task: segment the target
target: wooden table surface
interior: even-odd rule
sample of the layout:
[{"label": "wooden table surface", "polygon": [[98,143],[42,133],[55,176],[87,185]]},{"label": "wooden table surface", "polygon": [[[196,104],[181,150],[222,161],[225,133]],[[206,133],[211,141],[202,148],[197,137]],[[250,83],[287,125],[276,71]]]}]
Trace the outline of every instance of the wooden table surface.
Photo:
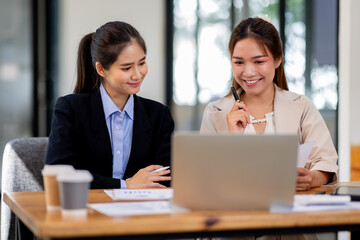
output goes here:
[{"label": "wooden table surface", "polygon": [[[270,213],[267,211],[193,211],[182,213],[151,215],[119,217],[112,217],[106,216],[92,209],[88,209],[88,215],[84,218],[63,218],[60,212],[51,213],[46,211],[44,192],[14,192],[4,194],[4,200],[12,210],[36,236],[43,238],[70,238],[90,236],[92,237],[121,236],[160,236],[165,235],[169,237],[182,236],[205,236],[210,233],[224,233],[235,232],[238,234],[252,234],[262,232],[267,233],[267,230],[273,230],[290,229],[302,231],[306,229],[310,230],[313,228],[325,228],[334,229],[334,227],[345,230],[355,226],[360,227],[360,210],[356,210],[316,212],[286,213]],[[106,195],[103,190],[89,190],[89,203],[112,202],[111,198]],[[324,190],[330,193],[335,187],[327,187],[325,188],[318,188],[305,193],[313,193]],[[353,182],[349,183],[342,183],[339,185],[353,185],[360,186],[360,182]]]}]

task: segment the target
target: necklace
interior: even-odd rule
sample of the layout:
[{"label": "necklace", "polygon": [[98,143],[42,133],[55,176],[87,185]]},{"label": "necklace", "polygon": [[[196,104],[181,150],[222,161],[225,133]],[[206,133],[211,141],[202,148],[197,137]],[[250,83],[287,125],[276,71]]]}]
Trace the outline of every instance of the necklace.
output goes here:
[{"label": "necklace", "polygon": [[256,119],[252,120],[251,121],[252,124],[257,123],[259,125],[263,124],[262,123],[267,121],[267,119],[265,118],[261,119],[254,120]]},{"label": "necklace", "polygon": [[[250,114],[251,118],[251,123],[253,124],[258,123],[256,124],[260,125],[264,122],[267,122],[267,117],[268,117],[266,113],[265,115],[266,117],[261,119],[256,119],[252,116]],[[271,112],[267,114],[272,114],[270,115],[273,116],[273,112]],[[240,95],[240,100],[242,97],[242,95]],[[244,102],[244,98],[242,101]]]},{"label": "necklace", "polygon": [[250,114],[251,123],[253,124],[258,123],[256,124],[260,125],[264,122],[268,122],[268,121],[272,122],[271,118],[272,119],[274,115],[274,112],[270,112],[270,113],[265,114],[265,118],[260,119],[256,119],[251,115]]}]

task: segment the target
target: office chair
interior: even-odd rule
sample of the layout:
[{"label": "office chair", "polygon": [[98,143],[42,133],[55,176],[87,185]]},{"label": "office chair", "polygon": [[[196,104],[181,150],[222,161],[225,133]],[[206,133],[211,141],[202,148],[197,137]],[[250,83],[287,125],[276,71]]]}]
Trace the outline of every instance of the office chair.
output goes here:
[{"label": "office chair", "polygon": [[2,183],[1,220],[1,240],[11,240],[19,238],[19,234],[24,235],[18,228],[23,229],[22,224],[19,220],[17,225],[16,222],[16,218],[9,208],[3,201],[3,192],[10,192],[37,191],[43,191],[43,181],[41,171],[43,169],[45,160],[48,142],[48,137],[35,137],[31,138],[21,138],[15,139],[7,143],[4,150],[2,166]]}]

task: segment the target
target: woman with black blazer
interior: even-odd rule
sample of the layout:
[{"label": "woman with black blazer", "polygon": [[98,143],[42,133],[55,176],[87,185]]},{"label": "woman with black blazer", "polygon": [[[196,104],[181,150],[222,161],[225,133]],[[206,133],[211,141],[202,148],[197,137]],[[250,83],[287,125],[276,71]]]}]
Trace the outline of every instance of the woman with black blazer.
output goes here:
[{"label": "woman with black blazer", "polygon": [[86,169],[90,171],[94,178],[90,188],[156,188],[168,186],[171,179],[169,169],[153,172],[153,170],[170,165],[170,141],[174,128],[174,122],[167,107],[157,102],[137,96],[141,85],[148,71],[145,42],[136,29],[124,22],[109,22],[102,26],[95,32],[84,36],[79,45],[77,65],[77,81],[74,93],[58,99],[55,107],[46,160],[46,164],[71,164],[77,169]]}]

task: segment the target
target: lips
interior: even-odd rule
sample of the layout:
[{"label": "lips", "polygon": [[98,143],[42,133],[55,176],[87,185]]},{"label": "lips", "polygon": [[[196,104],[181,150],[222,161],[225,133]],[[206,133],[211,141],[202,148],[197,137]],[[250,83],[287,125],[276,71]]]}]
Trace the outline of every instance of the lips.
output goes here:
[{"label": "lips", "polygon": [[261,80],[263,79],[261,77],[260,79],[250,80],[244,80],[243,78],[243,80],[247,86],[254,86]]},{"label": "lips", "polygon": [[139,86],[141,82],[137,82],[135,83],[130,83],[128,84],[132,87],[138,87]]}]

